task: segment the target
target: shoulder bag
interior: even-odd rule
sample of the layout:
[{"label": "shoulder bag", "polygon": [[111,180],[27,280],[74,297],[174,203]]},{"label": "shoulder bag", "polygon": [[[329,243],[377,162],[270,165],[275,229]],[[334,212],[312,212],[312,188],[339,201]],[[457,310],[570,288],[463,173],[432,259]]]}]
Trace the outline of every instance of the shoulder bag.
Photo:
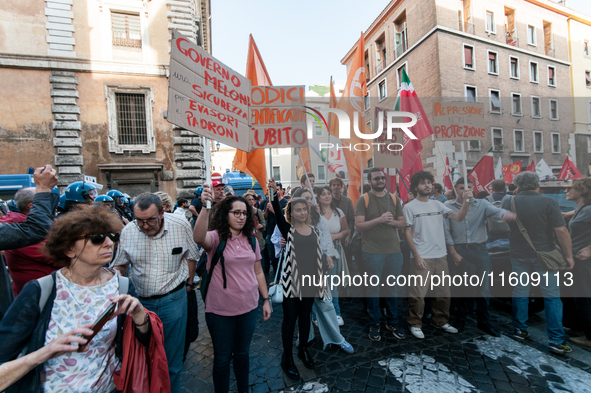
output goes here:
[{"label": "shoulder bag", "polygon": [[282,248],[274,280],[271,284],[268,289],[268,295],[272,303],[279,304],[283,302],[284,293],[283,292],[282,277],[280,273],[282,272],[282,267],[283,261],[285,257],[285,248]]},{"label": "shoulder bag", "polygon": [[[543,268],[549,271],[558,271],[566,269],[567,265],[566,261],[562,252],[560,248],[556,244],[554,250],[550,251],[537,251],[534,246],[526,230],[520,220],[518,215],[517,215],[516,222],[518,226],[520,231],[528,243],[535,251],[542,267]],[[511,197],[511,210],[517,214],[514,197]]]}]

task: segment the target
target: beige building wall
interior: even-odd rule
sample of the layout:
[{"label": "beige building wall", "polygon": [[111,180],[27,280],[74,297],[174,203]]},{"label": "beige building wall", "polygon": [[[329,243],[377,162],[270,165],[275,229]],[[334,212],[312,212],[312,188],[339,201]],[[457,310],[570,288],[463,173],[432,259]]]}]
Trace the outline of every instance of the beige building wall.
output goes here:
[{"label": "beige building wall", "polygon": [[587,17],[585,23],[573,19],[569,19],[570,46],[572,91],[572,97],[575,147],[571,152],[576,158],[576,165],[580,172],[585,176],[591,176],[591,80],[586,80],[591,77],[591,17]]},{"label": "beige building wall", "polygon": [[[3,173],[25,173],[27,168],[50,163],[57,167],[62,189],[72,181],[81,180],[83,174],[97,177],[105,193],[110,188],[119,188],[132,194],[147,191],[163,190],[174,197],[192,196],[196,184],[202,182],[204,165],[202,139],[195,134],[179,129],[166,121],[171,30],[175,28],[194,41],[207,41],[207,48],[211,44],[209,14],[209,0],[81,0],[67,1],[39,0],[33,1],[7,0],[0,3],[0,92],[3,98],[0,104],[3,115],[0,119],[0,146],[5,152],[6,163]],[[117,107],[118,93],[141,97],[141,107],[125,107],[128,112],[143,111],[148,142],[123,145],[119,137],[121,108]],[[115,43],[112,14],[129,15],[135,23],[123,23],[124,27],[139,25],[136,42]],[[198,30],[202,20],[206,20],[204,33]],[[129,33],[129,37],[136,38],[136,33]]]},{"label": "beige building wall", "polygon": [[[542,158],[555,170],[559,169],[569,148],[574,147],[571,89],[571,71],[569,53],[569,9],[548,1],[510,0],[505,1],[465,0],[407,0],[400,2],[391,2],[365,32],[365,49],[369,59],[366,63],[369,67],[367,85],[372,105],[393,108],[391,104],[399,92],[398,69],[404,66],[428,116],[432,121],[433,103],[441,97],[457,100],[465,100],[466,86],[476,87],[479,102],[485,103],[485,120],[487,124],[487,139],[480,144],[480,148],[469,151],[466,144],[468,169],[472,167],[493,145],[491,127],[503,129],[503,144],[494,154],[496,164],[500,156],[503,165],[522,160],[525,166],[533,159],[536,163]],[[423,164],[426,170],[432,171],[438,181],[442,181],[445,154],[452,161],[461,158],[459,142],[434,142],[432,138],[423,139]],[[406,16],[406,51],[397,57],[394,50],[395,29]],[[463,62],[463,44],[473,46],[475,66],[473,70],[465,70]],[[490,112],[490,89],[500,91],[502,111],[498,114]],[[521,94],[522,115],[517,117],[512,114],[512,93]],[[384,37],[386,44],[386,64],[376,66],[377,57],[376,52]],[[511,78],[509,74],[510,55],[519,59],[519,79]],[[515,30],[508,40],[505,14],[514,11]],[[524,151],[515,151],[514,130],[523,130]],[[488,72],[489,51],[496,53],[498,69],[496,75]],[[534,131],[542,133],[543,149],[540,153],[534,151],[533,143]],[[532,117],[532,96],[540,98],[541,118]],[[538,83],[531,83],[529,75],[530,61],[536,63],[538,68]],[[550,99],[557,99],[558,120],[549,120]],[[381,83],[387,84],[387,98],[380,102],[378,90]],[[552,152],[552,133],[560,134],[558,152]],[[341,61],[349,67],[355,51],[355,45]],[[374,126],[377,115],[371,107],[366,113],[366,119],[371,119]],[[493,15],[494,21],[492,28],[487,29],[486,22],[487,11]],[[555,70],[555,84],[549,84],[549,67]],[[464,19],[464,7],[467,3],[471,18]],[[535,32],[528,41],[528,30]]]}]

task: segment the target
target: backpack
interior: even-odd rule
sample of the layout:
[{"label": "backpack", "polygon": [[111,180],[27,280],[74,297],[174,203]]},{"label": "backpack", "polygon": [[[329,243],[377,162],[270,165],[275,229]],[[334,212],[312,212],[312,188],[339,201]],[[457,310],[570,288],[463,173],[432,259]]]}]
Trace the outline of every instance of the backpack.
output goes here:
[{"label": "backpack", "polygon": [[[510,228],[508,223],[502,220],[496,218],[488,217],[487,220],[487,227],[488,233],[492,234],[503,235],[508,235],[510,232]],[[503,197],[503,199],[499,201],[495,201],[493,196],[491,195],[484,198],[494,206],[500,209],[502,208],[502,203],[508,196]]]},{"label": "backpack", "polygon": [[[213,271],[219,260],[221,265],[223,281],[223,288],[226,289],[226,283],[225,262],[223,254],[226,244],[226,240],[221,240],[212,258],[211,265],[208,273],[206,268],[207,260],[207,253],[203,252],[200,258],[195,272],[201,277],[199,290],[200,290],[203,301],[205,304],[206,297],[210,282],[210,278],[213,273]],[[251,247],[256,254],[256,249],[257,237],[251,234],[250,239]]]},{"label": "backpack", "polygon": [[[365,202],[365,208],[367,209],[369,205],[369,193],[365,193],[364,195],[363,193],[364,204]],[[388,194],[391,196],[394,206],[396,206],[397,202],[396,197],[391,193]]]},{"label": "backpack", "polygon": [[[361,252],[362,246],[362,233],[355,230],[352,236],[351,240],[349,244],[349,249],[354,253]],[[369,193],[364,193],[362,197],[364,201],[365,207],[367,209],[369,205]],[[393,206],[397,206],[397,200],[394,194],[390,193],[389,194],[392,199]]]}]

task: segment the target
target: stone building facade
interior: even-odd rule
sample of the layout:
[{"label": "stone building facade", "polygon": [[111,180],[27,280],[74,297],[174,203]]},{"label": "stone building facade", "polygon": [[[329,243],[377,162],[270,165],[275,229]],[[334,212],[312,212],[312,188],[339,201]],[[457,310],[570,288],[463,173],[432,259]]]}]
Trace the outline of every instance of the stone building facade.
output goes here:
[{"label": "stone building facade", "polygon": [[166,121],[168,74],[171,32],[174,27],[211,52],[210,0],[33,0],[25,2],[9,0],[0,4],[0,72],[1,88],[0,147],[4,153],[4,174],[24,173],[26,168],[51,163],[57,167],[61,188],[85,175],[94,176],[104,186],[103,193],[110,189],[118,189],[133,195],[146,191],[165,191],[173,197],[191,196],[195,186],[203,181],[203,138],[173,126]]},{"label": "stone building facade", "polygon": [[[373,105],[391,110],[399,90],[401,69],[405,68],[427,114],[432,122],[434,102],[442,100],[483,102],[485,107],[486,141],[466,143],[467,168],[471,169],[490,148],[494,148],[495,166],[500,156],[504,165],[521,160],[525,168],[532,159],[537,163],[543,158],[553,170],[559,171],[569,148],[573,154],[575,144],[571,82],[571,62],[569,50],[569,21],[575,14],[587,25],[591,25],[591,19],[548,0],[445,0],[406,0],[391,1],[364,34],[368,94],[366,120],[376,122],[377,114]],[[442,182],[445,155],[452,161],[461,159],[460,142],[436,142],[430,137],[423,140],[423,166],[436,176],[437,181]],[[356,43],[341,61],[349,67],[356,49]]]}]

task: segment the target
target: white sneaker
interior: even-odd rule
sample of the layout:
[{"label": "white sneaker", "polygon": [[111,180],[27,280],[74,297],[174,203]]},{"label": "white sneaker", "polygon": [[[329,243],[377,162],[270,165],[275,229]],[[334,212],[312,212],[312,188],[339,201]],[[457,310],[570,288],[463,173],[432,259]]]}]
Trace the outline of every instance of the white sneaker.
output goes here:
[{"label": "white sneaker", "polygon": [[419,339],[423,339],[425,338],[424,333],[423,333],[421,328],[411,327],[410,326],[410,331],[413,336]]},{"label": "white sneaker", "polygon": [[446,332],[454,334],[459,332],[458,331],[455,327],[454,327],[448,323],[445,324],[439,327],[435,326],[438,329],[444,330]]},{"label": "white sneaker", "polygon": [[344,321],[342,317],[341,316],[337,316],[338,327],[339,326],[344,326]]}]

